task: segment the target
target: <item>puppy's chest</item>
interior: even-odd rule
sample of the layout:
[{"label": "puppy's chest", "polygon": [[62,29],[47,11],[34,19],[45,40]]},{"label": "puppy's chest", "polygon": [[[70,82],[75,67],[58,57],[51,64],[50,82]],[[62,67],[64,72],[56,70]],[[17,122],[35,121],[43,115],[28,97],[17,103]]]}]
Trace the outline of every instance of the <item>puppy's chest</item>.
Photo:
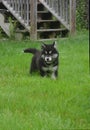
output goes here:
[{"label": "puppy's chest", "polygon": [[45,66],[47,67],[43,66],[42,69],[42,70],[46,72],[47,71],[53,72],[57,70],[58,66],[56,66],[58,65],[54,66],[50,65],[52,66]]}]

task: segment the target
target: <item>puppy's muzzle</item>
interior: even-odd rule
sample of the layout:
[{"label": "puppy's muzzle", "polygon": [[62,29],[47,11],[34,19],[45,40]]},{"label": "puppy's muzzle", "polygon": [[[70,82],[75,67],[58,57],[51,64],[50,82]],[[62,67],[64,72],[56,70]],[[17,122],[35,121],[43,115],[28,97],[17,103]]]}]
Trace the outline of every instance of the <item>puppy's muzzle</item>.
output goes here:
[{"label": "puppy's muzzle", "polygon": [[51,62],[52,61],[52,57],[48,56],[46,56],[45,59],[46,62]]}]

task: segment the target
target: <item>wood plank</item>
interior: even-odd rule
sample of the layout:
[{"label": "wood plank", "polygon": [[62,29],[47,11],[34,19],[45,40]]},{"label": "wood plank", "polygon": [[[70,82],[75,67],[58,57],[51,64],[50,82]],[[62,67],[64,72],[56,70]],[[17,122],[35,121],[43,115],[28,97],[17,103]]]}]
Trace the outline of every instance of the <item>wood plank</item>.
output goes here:
[{"label": "wood plank", "polygon": [[30,36],[32,40],[36,40],[37,38],[37,0],[30,0],[30,11],[33,13],[30,13],[31,26],[30,35]]},{"label": "wood plank", "polygon": [[30,15],[29,17],[30,13],[29,2],[29,0],[27,0],[27,4],[26,2],[27,6],[27,19],[26,17],[27,21],[27,25],[29,25],[29,21],[30,17],[29,19]]},{"label": "wood plank", "polygon": [[67,0],[65,2],[65,19],[68,24],[69,22],[69,1]]},{"label": "wood plank", "polygon": [[44,13],[50,13],[46,10],[44,11],[37,11],[38,15],[40,12],[41,14]]},{"label": "wood plank", "polygon": [[66,30],[66,28],[61,28],[59,29],[40,29],[36,31],[39,32],[52,32],[55,31],[53,32],[62,31]]},{"label": "wood plank", "polygon": [[71,35],[75,33],[76,27],[76,0],[70,0],[70,33]]},{"label": "wood plank", "polygon": [[39,39],[36,41],[53,41],[51,42],[56,41],[59,39],[57,38],[47,38],[45,39]]},{"label": "wood plank", "polygon": [[60,22],[57,20],[37,20],[38,24],[40,22]]}]

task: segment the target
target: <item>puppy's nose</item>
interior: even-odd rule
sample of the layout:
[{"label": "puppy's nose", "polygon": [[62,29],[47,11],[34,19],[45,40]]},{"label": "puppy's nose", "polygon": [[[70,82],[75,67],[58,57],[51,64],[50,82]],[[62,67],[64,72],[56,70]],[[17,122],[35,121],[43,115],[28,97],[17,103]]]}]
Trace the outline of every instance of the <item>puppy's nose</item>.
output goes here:
[{"label": "puppy's nose", "polygon": [[49,58],[47,58],[47,61],[49,61]]},{"label": "puppy's nose", "polygon": [[47,59],[46,60],[50,62],[52,59],[51,57],[47,57]]}]

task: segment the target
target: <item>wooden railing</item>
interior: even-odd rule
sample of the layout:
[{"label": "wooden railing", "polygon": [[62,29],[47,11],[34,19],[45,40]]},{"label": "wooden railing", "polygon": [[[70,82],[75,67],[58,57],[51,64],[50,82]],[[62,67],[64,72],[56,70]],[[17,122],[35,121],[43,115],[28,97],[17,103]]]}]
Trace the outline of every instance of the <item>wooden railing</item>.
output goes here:
[{"label": "wooden railing", "polygon": [[[68,30],[72,30],[72,26],[75,25],[75,14],[76,4],[76,0],[38,0],[50,11],[51,11],[52,14],[65,26]],[[73,30],[74,32],[75,28],[74,26]]]},{"label": "wooden railing", "polygon": [[46,2],[49,7],[59,16],[66,21],[67,25],[69,22],[69,7],[70,3],[69,5],[69,0],[44,0],[44,2]]},{"label": "wooden railing", "polygon": [[14,13],[18,15],[18,16],[26,25],[30,26],[30,0],[3,0],[1,1],[5,3],[5,1],[7,5],[8,4],[10,8],[9,7],[9,11],[10,9],[14,10]]}]

